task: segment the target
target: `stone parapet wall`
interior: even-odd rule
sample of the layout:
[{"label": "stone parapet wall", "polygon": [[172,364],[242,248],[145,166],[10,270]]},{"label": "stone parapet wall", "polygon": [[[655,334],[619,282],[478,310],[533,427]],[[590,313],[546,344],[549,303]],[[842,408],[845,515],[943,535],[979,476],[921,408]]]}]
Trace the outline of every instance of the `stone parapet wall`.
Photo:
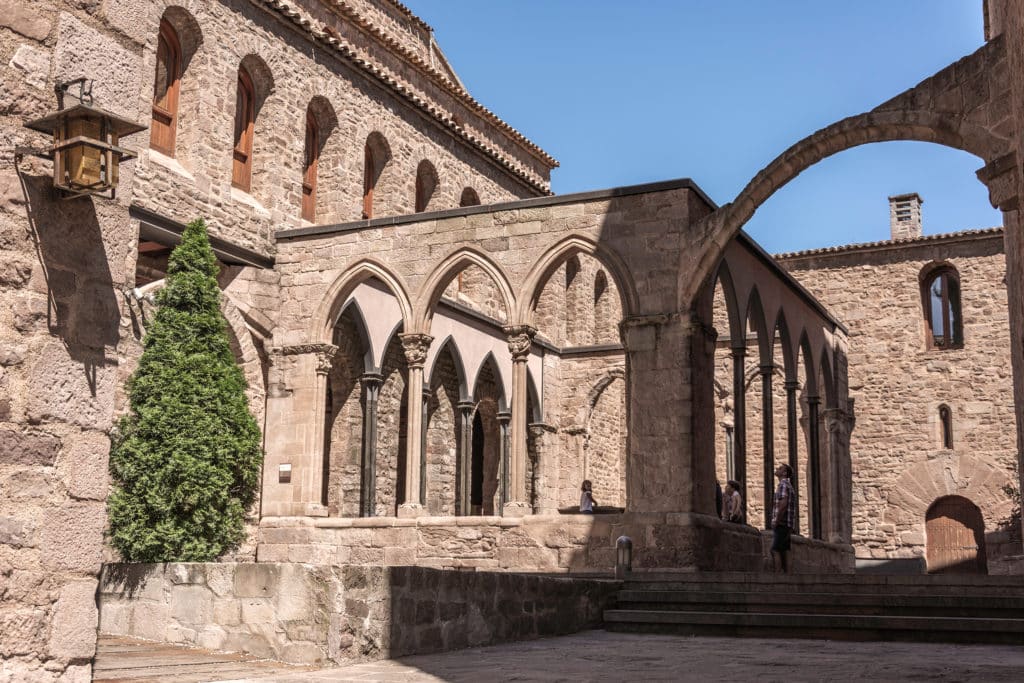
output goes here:
[{"label": "stone parapet wall", "polygon": [[[648,569],[669,567],[711,571],[760,571],[771,568],[770,534],[745,525],[727,524],[709,516],[686,513],[650,514],[625,513],[602,515],[541,515],[520,517],[318,518],[263,518],[260,529],[256,561],[346,565],[391,566],[413,565],[444,569],[450,568],[495,571],[594,572],[610,573],[614,570],[617,538],[628,535],[633,541],[633,568]],[[853,572],[852,547],[794,537],[793,568],[807,572]]]},{"label": "stone parapet wall", "polygon": [[415,567],[334,566],[299,564],[200,564],[177,563],[149,565],[107,565],[102,578],[100,632],[240,652],[294,663],[326,665],[457,649],[569,633],[597,626],[621,585],[618,581],[486,572],[446,571]]}]

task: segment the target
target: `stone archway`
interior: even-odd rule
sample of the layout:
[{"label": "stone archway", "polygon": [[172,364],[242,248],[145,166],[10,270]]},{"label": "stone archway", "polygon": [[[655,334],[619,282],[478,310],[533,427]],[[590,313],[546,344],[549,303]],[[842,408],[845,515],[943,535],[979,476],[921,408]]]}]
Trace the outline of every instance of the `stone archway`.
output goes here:
[{"label": "stone archway", "polygon": [[726,247],[762,204],[778,190],[811,166],[839,152],[870,143],[906,140],[936,143],[971,153],[987,164],[977,175],[989,186],[992,203],[998,206],[1002,175],[1013,166],[1004,160],[1013,151],[1012,142],[1001,134],[1009,94],[1000,82],[985,82],[984,95],[979,97],[979,80],[998,78],[995,65],[1005,66],[1005,51],[1000,41],[991,41],[975,52],[873,110],[841,120],[816,132],[791,146],[757,174],[732,202],[719,208],[695,227],[696,236],[709,246],[699,254],[681,253],[680,272],[694,272],[694,277],[681,280],[678,294],[680,309],[687,310],[714,273]]},{"label": "stone archway", "polygon": [[987,573],[984,521],[980,509],[968,499],[958,495],[942,496],[932,503],[926,514],[926,559],[929,573]]}]

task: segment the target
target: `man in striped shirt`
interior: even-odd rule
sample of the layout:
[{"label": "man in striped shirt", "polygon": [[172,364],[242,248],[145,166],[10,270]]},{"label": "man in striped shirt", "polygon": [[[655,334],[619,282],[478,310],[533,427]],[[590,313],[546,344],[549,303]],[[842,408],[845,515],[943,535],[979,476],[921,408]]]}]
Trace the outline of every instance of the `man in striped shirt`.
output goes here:
[{"label": "man in striped shirt", "polygon": [[779,564],[783,573],[788,573],[787,554],[791,546],[790,534],[795,522],[796,511],[794,490],[791,482],[792,470],[788,464],[780,464],[774,471],[775,476],[780,480],[774,495],[774,505],[772,518],[773,540],[771,549],[773,556],[777,555],[779,559]]}]

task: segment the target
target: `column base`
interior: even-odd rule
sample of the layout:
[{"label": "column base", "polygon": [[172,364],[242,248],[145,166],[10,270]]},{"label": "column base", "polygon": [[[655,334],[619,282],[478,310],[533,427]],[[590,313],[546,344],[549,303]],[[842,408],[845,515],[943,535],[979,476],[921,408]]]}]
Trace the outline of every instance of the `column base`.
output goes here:
[{"label": "column base", "polygon": [[423,516],[426,514],[426,510],[422,504],[416,503],[404,503],[399,505],[397,511],[397,517],[402,518],[413,518]]},{"label": "column base", "polygon": [[502,515],[508,517],[524,517],[532,514],[532,509],[530,505],[524,502],[507,502],[502,509]]}]

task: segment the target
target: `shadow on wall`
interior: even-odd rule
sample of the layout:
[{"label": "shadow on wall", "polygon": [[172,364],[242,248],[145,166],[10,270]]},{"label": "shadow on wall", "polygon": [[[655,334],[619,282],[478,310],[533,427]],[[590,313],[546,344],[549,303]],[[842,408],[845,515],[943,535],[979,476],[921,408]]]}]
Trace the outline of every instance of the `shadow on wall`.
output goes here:
[{"label": "shadow on wall", "polygon": [[[104,245],[109,242],[134,246],[129,240],[103,234],[97,214],[97,206],[89,197],[52,201],[53,188],[51,176],[20,174],[31,234],[45,283],[46,302],[31,298],[22,299],[14,304],[14,326],[21,334],[44,331],[61,340],[68,357],[81,365],[91,398],[100,399],[97,372],[103,366],[117,362],[107,360],[103,349],[113,349],[119,341],[120,309],[109,264],[114,256],[106,253]],[[51,413],[70,408],[64,403],[72,397],[54,394],[67,384],[63,376],[68,371],[59,351],[49,351],[38,365],[32,384],[39,389],[30,405],[30,419],[42,421],[70,417]],[[100,427],[109,416],[97,413],[93,424],[82,425]],[[78,415],[70,421],[80,422],[88,416]],[[127,227],[126,220],[117,222]]]}]

